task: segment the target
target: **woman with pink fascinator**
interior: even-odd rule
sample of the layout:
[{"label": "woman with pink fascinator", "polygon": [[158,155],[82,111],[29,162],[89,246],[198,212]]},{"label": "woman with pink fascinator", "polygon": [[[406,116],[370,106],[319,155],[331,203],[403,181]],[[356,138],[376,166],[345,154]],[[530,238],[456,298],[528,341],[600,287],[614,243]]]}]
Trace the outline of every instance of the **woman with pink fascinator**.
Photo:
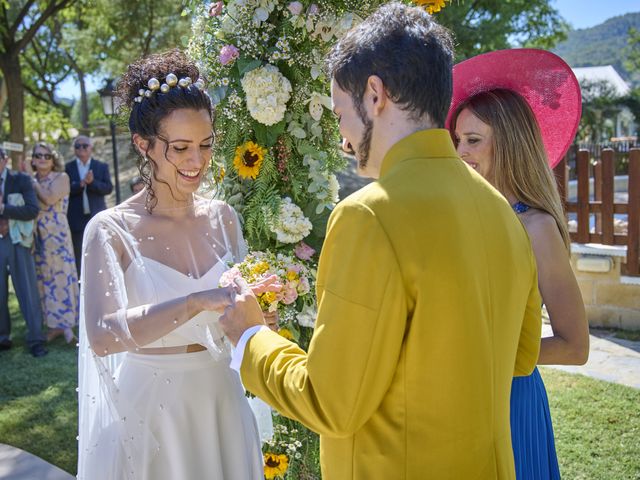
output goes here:
[{"label": "woman with pink fascinator", "polygon": [[[528,232],[536,259],[539,289],[551,323],[553,336],[542,338],[538,364],[584,364],[588,358],[589,334],[582,297],[570,264],[570,240],[566,222],[552,169],[562,158],[573,141],[581,113],[581,100],[579,84],[569,66],[557,56],[543,50],[515,49],[492,52],[469,59],[454,67],[454,93],[447,123],[460,157],[504,195]],[[546,390],[537,367],[531,375],[513,378],[510,407],[512,438],[517,480],[559,479],[560,475]]]}]

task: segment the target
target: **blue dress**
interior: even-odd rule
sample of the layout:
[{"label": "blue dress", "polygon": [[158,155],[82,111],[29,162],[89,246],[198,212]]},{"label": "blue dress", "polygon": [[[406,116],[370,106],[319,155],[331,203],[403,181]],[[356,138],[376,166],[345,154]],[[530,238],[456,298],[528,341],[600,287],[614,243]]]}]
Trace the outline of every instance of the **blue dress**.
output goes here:
[{"label": "blue dress", "polygon": [[513,377],[510,403],[511,409],[511,431],[517,480],[555,480],[561,478],[555,448],[553,429],[545,386],[537,368],[529,376]]}]

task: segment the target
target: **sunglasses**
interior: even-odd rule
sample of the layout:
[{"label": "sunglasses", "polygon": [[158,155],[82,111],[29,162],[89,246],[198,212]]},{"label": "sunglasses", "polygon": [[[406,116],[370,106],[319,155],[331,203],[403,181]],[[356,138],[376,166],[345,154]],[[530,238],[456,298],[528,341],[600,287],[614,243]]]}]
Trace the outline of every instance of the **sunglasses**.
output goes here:
[{"label": "sunglasses", "polygon": [[48,153],[34,153],[33,156],[33,158],[38,159],[42,159],[51,160],[53,157],[53,155]]},{"label": "sunglasses", "polygon": [[86,149],[90,147],[92,145],[88,144],[75,144],[74,147],[76,149]]}]

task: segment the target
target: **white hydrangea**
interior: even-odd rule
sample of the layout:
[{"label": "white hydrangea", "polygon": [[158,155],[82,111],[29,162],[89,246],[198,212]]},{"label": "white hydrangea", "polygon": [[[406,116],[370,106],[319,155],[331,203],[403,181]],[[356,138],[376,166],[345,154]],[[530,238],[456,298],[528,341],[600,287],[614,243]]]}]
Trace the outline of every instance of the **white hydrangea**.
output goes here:
[{"label": "white hydrangea", "polygon": [[265,125],[270,126],[280,122],[284,117],[286,109],[286,104],[290,98],[292,89],[291,84],[288,79],[281,74],[277,67],[268,64],[250,71],[245,74],[241,81],[242,87],[245,93],[247,106],[252,118]]},{"label": "white hydrangea", "polygon": [[278,242],[290,244],[297,243],[309,235],[312,229],[312,223],[304,215],[301,209],[286,196],[282,201],[277,218],[272,219],[269,226],[272,232],[276,234]]},{"label": "white hydrangea", "polygon": [[313,328],[315,324],[315,320],[317,315],[317,312],[314,306],[309,305],[305,305],[302,310],[302,311],[297,314],[296,319],[299,325],[303,327]]}]

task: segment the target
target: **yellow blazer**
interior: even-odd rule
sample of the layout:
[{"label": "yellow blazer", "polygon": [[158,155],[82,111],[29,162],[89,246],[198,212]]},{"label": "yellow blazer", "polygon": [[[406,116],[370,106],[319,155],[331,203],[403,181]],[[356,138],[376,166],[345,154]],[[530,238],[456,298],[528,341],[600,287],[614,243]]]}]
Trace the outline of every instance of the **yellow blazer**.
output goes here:
[{"label": "yellow blazer", "polygon": [[383,161],[380,178],[341,202],[331,215],[317,273],[318,317],[308,354],[275,333],[262,330],[248,342],[240,370],[244,385],[286,416],[298,420],[321,435],[321,463],[324,480],[515,479],[510,432],[509,407],[512,376],[531,374],[539,354],[541,300],[538,292],[535,262],[526,231],[501,194],[458,158],[447,131],[438,129],[415,132],[393,146]]}]

